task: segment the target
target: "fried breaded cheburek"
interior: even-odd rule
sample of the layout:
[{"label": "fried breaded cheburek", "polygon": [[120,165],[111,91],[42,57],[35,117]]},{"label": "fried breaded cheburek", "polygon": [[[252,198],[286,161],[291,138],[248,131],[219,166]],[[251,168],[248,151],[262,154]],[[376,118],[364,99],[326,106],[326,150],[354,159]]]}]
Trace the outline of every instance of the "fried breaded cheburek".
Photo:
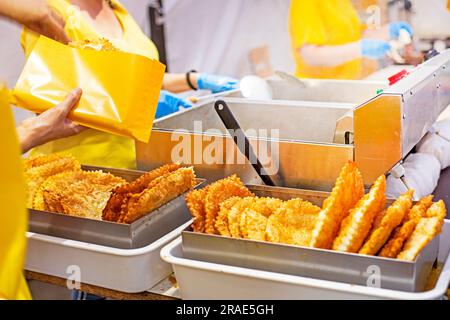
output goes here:
[{"label": "fried breaded cheburek", "polygon": [[254,195],[246,188],[242,182],[235,174],[230,177],[217,181],[210,185],[206,194],[205,201],[205,232],[211,234],[219,234],[215,227],[215,221],[219,211],[220,207],[220,203],[234,196],[245,197]]},{"label": "fried breaded cheburek", "polygon": [[269,217],[282,205],[283,201],[279,199],[271,198],[259,198],[255,197],[245,208],[239,215],[239,229],[243,239],[247,239],[258,240],[262,241],[266,240],[266,228]]},{"label": "fried breaded cheburek", "polygon": [[407,213],[410,209],[412,205],[413,190],[410,190],[402,195],[386,210],[381,212],[381,214],[376,218],[373,226],[368,238],[359,252],[360,254],[375,255],[386,242],[394,229],[401,223]]},{"label": "fried breaded cheburek", "polygon": [[140,193],[147,188],[152,181],[159,177],[174,171],[182,167],[178,164],[168,164],[144,174],[133,182],[125,184],[119,186],[114,189],[110,198],[104,210],[103,209],[102,219],[108,221],[112,221],[116,222],[120,219],[122,208],[122,206],[126,204],[131,196],[131,195]]},{"label": "fried breaded cheburek", "polygon": [[268,241],[279,243],[291,244],[301,246],[309,246],[313,230],[317,220],[320,208],[307,201],[300,199],[293,199],[283,203],[276,212],[269,217],[266,230],[266,237]]},{"label": "fried breaded cheburek", "polygon": [[417,202],[411,209],[407,214],[405,217],[404,222],[412,220],[416,220],[417,221],[422,218],[425,217],[428,210],[433,203],[433,195],[429,195],[429,196],[424,197]]},{"label": "fried breaded cheburek", "polygon": [[251,197],[239,198],[238,197],[230,198],[229,201],[232,202],[237,198],[240,199],[232,205],[227,202],[223,203],[222,210],[225,208],[227,217],[228,227],[229,232],[232,238],[242,238],[243,236],[241,232],[240,225],[240,216],[243,211],[251,206],[255,201],[255,197]]},{"label": "fried breaded cheburek", "polygon": [[24,166],[24,171],[28,171],[30,169],[37,167],[59,160],[63,158],[72,157],[69,155],[67,155],[59,153],[55,153],[55,154],[46,155],[42,154],[31,156],[23,160]]},{"label": "fried breaded cheburek", "polygon": [[[229,230],[229,226],[228,215],[230,211],[235,205],[243,199],[244,198],[236,197],[231,197],[223,202],[219,205],[220,207],[219,212],[216,218],[215,225],[216,229],[219,233],[220,235],[224,236],[231,237],[231,234]],[[192,213],[192,208],[191,211]]]},{"label": "fried breaded cheburek", "polygon": [[239,226],[242,236],[245,239],[257,240],[261,241],[265,241],[266,227],[268,221],[267,217],[262,214],[261,213],[251,209],[245,209],[245,211],[241,213],[240,217]]},{"label": "fried breaded cheburek", "polygon": [[436,235],[440,233],[446,214],[446,210],[444,202],[441,200],[431,205],[427,212],[425,218],[421,218],[413,232],[406,242],[401,252],[398,254],[397,259],[409,261],[414,261],[420,252]]},{"label": "fried breaded cheburek", "polygon": [[24,161],[24,167],[27,168],[24,175],[28,186],[28,193],[27,208],[33,208],[34,199],[36,192],[44,181],[48,178],[57,174],[64,172],[77,171],[81,170],[81,166],[76,159],[70,156],[54,155],[48,156],[37,156]]},{"label": "fried breaded cheburek", "polygon": [[194,187],[196,183],[196,177],[193,168],[189,167],[190,168],[180,168],[174,171],[166,173],[150,182],[148,186],[139,194],[132,194],[128,199],[128,201],[122,204],[121,213],[118,222],[130,224],[135,221],[179,196]]},{"label": "fried breaded cheburek", "polygon": [[333,250],[356,253],[360,249],[372,226],[373,221],[378,213],[384,208],[386,198],[385,194],[386,184],[386,179],[384,175],[381,175],[375,182],[368,194],[367,194],[357,203],[356,207],[352,209],[347,217],[343,221],[337,237],[333,243]]},{"label": "fried breaded cheburek", "polygon": [[101,220],[102,211],[111,194],[111,190],[120,185],[125,183],[124,179],[115,176],[111,174],[100,171],[78,171],[76,172],[67,172],[51,177],[45,181],[39,190],[37,199],[35,199],[35,203],[43,205],[43,209],[48,211],[57,212],[79,217]]},{"label": "fried breaded cheburek", "polygon": [[425,216],[428,209],[432,204],[432,200],[433,196],[427,196],[418,201],[409,211],[406,215],[402,225],[396,228],[393,233],[388,242],[384,245],[379,254],[379,256],[390,258],[396,258],[400,252],[405,242],[411,235],[420,219]]},{"label": "fried breaded cheburek", "polygon": [[194,232],[199,232],[203,233],[205,230],[205,218],[206,214],[205,209],[205,200],[208,189],[207,187],[200,189],[191,191],[186,197],[185,199],[190,212],[193,218],[195,218],[194,223],[193,221],[192,227]]},{"label": "fried breaded cheburek", "polygon": [[364,186],[362,177],[354,162],[348,162],[341,170],[334,187],[329,197],[324,201],[321,212],[320,212],[314,229],[312,235],[310,246],[314,247],[327,249],[331,248],[333,241],[337,235],[342,221],[347,216],[349,212],[364,195]]}]

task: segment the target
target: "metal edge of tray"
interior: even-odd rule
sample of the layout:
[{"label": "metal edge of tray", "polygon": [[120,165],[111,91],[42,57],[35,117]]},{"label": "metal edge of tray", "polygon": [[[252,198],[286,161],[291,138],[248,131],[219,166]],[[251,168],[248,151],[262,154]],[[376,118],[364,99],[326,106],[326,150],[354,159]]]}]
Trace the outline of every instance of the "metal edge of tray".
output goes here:
[{"label": "metal edge of tray", "polygon": [[[439,237],[437,236],[424,248],[414,262],[352,253],[346,253],[330,250],[296,246],[244,239],[232,238],[192,232],[189,227],[182,232],[182,244],[184,256],[190,259],[260,270],[300,276],[367,286],[377,286],[381,288],[411,292],[424,291],[428,276],[437,257]],[[249,185],[249,189],[259,196],[277,197],[283,199],[298,197],[320,205],[329,193],[305,190]]]},{"label": "metal edge of tray", "polygon": [[[134,249],[143,247],[155,241],[164,235],[188,221],[191,217],[184,203],[185,193],[167,203],[141,218],[130,224],[126,224],[92,219],[66,215],[59,213],[29,209],[29,231],[41,234],[106,246],[123,249]],[[87,166],[81,166],[85,170],[101,170],[121,177],[128,181],[132,181],[146,172],[140,171]],[[196,189],[206,184],[206,179],[196,179]]]}]

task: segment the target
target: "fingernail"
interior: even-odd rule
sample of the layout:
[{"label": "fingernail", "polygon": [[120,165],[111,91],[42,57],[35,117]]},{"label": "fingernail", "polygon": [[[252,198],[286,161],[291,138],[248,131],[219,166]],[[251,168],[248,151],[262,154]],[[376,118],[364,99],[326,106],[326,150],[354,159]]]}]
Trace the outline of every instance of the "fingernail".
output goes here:
[{"label": "fingernail", "polygon": [[82,89],[81,88],[77,88],[72,91],[76,96],[77,94],[77,96],[82,94]]}]

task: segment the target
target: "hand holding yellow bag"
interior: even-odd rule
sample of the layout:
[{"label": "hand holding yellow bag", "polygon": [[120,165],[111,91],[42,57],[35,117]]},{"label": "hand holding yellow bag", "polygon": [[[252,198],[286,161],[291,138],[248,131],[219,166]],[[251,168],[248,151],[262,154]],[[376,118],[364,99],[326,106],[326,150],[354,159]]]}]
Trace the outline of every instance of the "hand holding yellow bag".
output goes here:
[{"label": "hand holding yellow bag", "polygon": [[149,59],[143,56],[116,51],[98,51],[87,49],[79,49],[64,45],[44,37],[40,37],[29,58],[13,92],[14,104],[34,112],[40,113],[61,102],[67,94],[74,88],[79,87],[83,89],[83,95],[78,107],[69,118],[85,126],[95,129],[136,139],[145,143],[149,141],[165,70],[165,66],[158,61]]}]

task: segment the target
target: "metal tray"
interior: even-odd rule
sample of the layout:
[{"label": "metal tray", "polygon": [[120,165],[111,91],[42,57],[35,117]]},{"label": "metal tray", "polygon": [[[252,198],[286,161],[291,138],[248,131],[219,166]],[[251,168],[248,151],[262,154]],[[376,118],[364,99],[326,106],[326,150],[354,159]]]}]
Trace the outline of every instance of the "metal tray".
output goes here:
[{"label": "metal tray", "polygon": [[[146,246],[185,223],[191,219],[189,212],[184,203],[184,196],[182,195],[155,210],[151,213],[130,224],[126,224],[104,221],[72,216],[51,212],[35,210],[29,209],[29,231],[36,233],[111,247],[123,249],[134,249]],[[123,178],[129,182],[135,180],[146,172],[140,171],[87,166],[82,166],[83,170],[101,170]],[[203,179],[197,179],[197,187],[199,187],[206,181]]]},{"label": "metal tray", "polygon": [[[367,286],[373,286],[388,289],[412,292],[424,291],[427,279],[433,265],[437,257],[439,240],[436,236],[422,251],[415,261],[411,262],[374,256],[370,256],[319,249],[234,238],[192,232],[190,227],[182,231],[182,245],[184,257],[195,260],[286,274]],[[285,200],[298,197],[320,206],[329,193],[295,189],[249,185],[249,189],[259,196],[277,197]],[[387,204],[393,203],[391,199]]]}]

